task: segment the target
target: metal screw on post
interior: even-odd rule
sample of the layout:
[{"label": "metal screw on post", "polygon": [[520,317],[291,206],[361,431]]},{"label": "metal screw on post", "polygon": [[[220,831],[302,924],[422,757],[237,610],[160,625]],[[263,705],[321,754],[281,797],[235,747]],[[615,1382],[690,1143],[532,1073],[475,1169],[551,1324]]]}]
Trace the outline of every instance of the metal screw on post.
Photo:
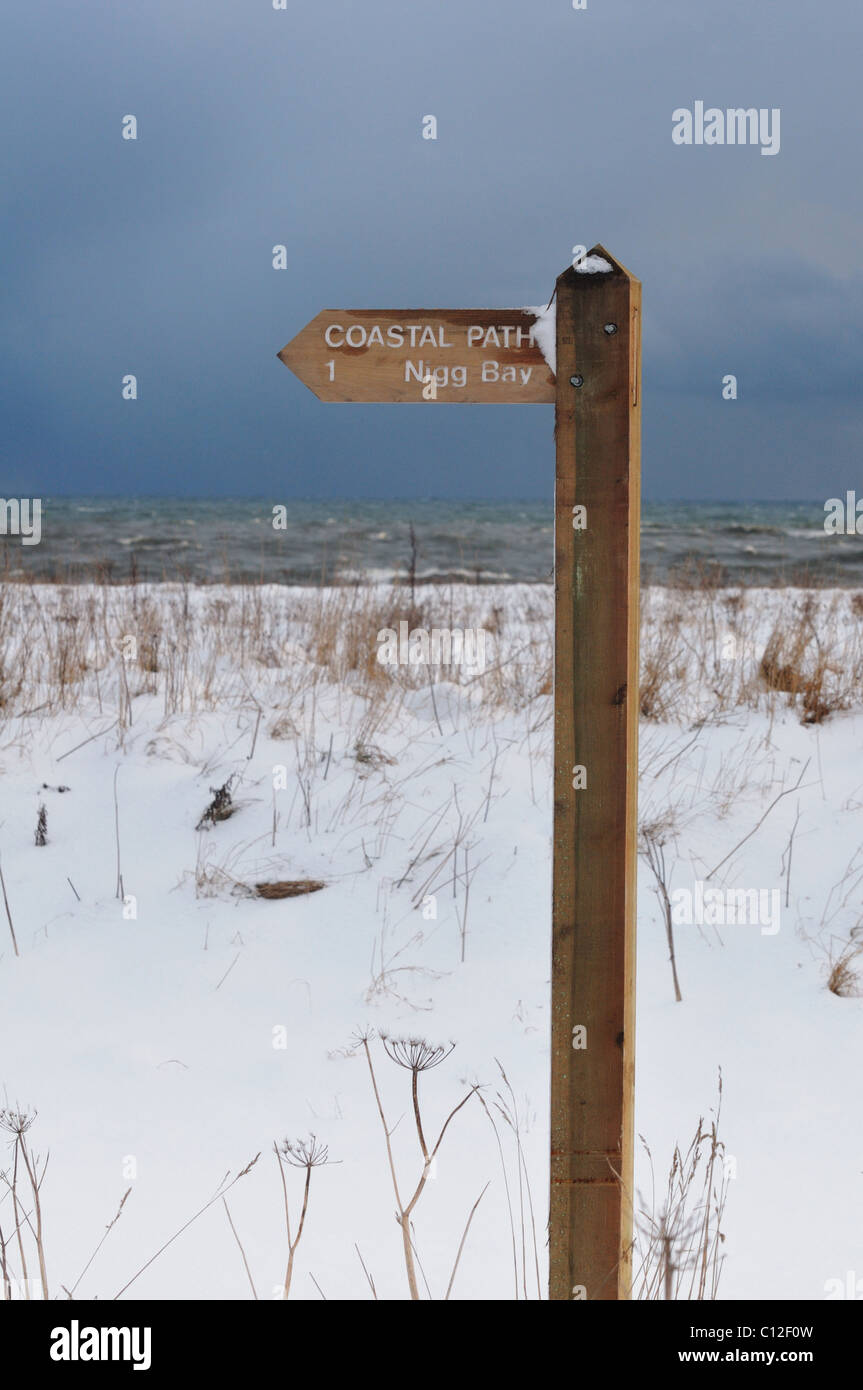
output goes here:
[{"label": "metal screw on post", "polygon": [[582,375],[576,374],[570,377],[570,384],[575,387],[580,387],[583,385],[584,379]]},{"label": "metal screw on post", "polygon": [[604,325],[604,332],[609,336],[614,335],[618,330],[617,324],[609,322]]}]

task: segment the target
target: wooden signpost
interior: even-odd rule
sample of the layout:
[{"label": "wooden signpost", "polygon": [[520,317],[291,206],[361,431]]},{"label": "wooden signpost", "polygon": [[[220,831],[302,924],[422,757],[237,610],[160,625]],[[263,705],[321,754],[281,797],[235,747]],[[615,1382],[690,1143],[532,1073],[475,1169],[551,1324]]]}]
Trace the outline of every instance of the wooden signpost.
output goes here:
[{"label": "wooden signpost", "polygon": [[611,274],[582,275],[570,269],[557,280],[557,350],[555,566],[554,861],[553,887],[550,1252],[550,1298],[612,1299],[630,1297],[632,1240],[636,882],[640,450],[640,284],[598,247],[615,269]]},{"label": "wooden signpost", "polygon": [[524,310],[323,311],[278,356],[322,401],[554,403],[556,452],[555,535],[554,833],[552,935],[550,1270],[550,1299],[614,1300],[630,1298],[634,1143],[634,991],[636,890],[640,444],[640,283],[600,246],[558,278],[556,286],[556,370],[552,372],[536,341],[535,317]]}]

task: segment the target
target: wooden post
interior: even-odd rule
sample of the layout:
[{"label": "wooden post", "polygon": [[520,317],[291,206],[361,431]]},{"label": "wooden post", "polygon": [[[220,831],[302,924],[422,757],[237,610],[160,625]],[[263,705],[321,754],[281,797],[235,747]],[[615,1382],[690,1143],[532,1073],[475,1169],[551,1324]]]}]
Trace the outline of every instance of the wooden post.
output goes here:
[{"label": "wooden post", "polygon": [[640,455],[640,283],[598,245],[589,255],[602,257],[612,269],[593,273],[569,269],[557,279],[556,399],[554,819],[552,987],[550,1255],[550,1299],[624,1300],[631,1296],[632,1233],[636,881]]}]

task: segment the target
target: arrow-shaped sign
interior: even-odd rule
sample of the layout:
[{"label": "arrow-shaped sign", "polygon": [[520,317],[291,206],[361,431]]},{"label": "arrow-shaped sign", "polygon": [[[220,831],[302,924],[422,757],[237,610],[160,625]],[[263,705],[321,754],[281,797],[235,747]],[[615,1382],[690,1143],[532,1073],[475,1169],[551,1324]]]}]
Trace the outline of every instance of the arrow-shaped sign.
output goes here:
[{"label": "arrow-shaped sign", "polygon": [[522,309],[434,310],[323,310],[277,355],[322,401],[337,402],[541,403],[555,402],[555,379],[536,341],[536,315]]}]

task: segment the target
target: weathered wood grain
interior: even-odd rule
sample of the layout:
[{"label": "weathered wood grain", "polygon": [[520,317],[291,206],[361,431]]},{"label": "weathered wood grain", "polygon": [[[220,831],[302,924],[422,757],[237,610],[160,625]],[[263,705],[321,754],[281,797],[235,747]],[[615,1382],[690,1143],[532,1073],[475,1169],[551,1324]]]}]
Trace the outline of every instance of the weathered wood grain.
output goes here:
[{"label": "weathered wood grain", "polygon": [[[630,1297],[633,1176],[634,1027],[634,963],[636,910],[640,412],[640,284],[599,246],[592,250],[612,264],[611,273],[580,274],[568,269],[557,281],[557,355],[555,563],[556,604],[555,667],[550,1252],[550,1297],[601,1300]],[[574,507],[586,507],[586,529],[573,529]],[[573,1028],[586,1028],[586,1048],[573,1048]],[[573,769],[586,768],[586,786],[573,788]]]}]

